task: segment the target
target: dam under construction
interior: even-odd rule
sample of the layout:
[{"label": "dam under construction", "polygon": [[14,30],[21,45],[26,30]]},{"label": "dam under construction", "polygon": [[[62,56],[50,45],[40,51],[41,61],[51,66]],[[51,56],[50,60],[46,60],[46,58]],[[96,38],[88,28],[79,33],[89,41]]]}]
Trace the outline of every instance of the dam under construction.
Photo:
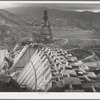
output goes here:
[{"label": "dam under construction", "polygon": [[[0,91],[7,92],[100,92],[100,82],[99,80],[100,66],[94,67],[96,66],[92,67],[88,66],[82,62],[83,61],[77,59],[74,55],[68,52],[69,51],[58,47],[57,46],[57,42],[58,40],[53,37],[51,28],[50,24],[47,10],[45,10],[44,13],[43,19],[43,23],[41,26],[39,37],[38,37],[37,41],[31,40],[23,41],[19,43],[17,43],[13,50],[9,52],[6,51],[8,50],[2,51],[5,53],[1,56],[5,57],[1,60],[0,65],[1,63],[0,72]],[[67,41],[68,40],[64,41],[67,42]]]}]

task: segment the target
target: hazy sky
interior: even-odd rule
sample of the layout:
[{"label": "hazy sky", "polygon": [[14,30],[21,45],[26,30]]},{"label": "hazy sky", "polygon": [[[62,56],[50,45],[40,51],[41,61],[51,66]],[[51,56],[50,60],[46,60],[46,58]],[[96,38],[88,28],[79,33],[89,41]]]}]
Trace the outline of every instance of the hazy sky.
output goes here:
[{"label": "hazy sky", "polygon": [[60,4],[56,3],[57,4],[41,4],[27,3],[18,3],[4,2],[0,2],[0,9],[8,8],[15,7],[25,6],[25,7],[29,6],[36,7],[41,7],[39,6],[44,7],[53,8],[57,9],[70,10],[84,11],[85,10],[97,12],[100,12],[100,3],[98,4],[81,4],[83,3],[79,4],[80,3],[76,4],[77,3],[73,4],[66,4],[68,3],[64,4]]}]

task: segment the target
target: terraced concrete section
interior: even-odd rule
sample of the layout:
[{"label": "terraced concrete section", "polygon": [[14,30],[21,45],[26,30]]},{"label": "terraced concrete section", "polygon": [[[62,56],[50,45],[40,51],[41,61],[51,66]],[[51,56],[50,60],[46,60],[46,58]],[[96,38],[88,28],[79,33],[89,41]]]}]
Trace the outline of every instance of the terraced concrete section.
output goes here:
[{"label": "terraced concrete section", "polygon": [[95,66],[95,72],[94,70],[90,70],[90,68],[84,64],[81,60],[77,60],[77,58],[73,56],[66,51],[61,49],[56,48],[52,48],[48,46],[43,46],[41,47],[36,49],[29,61],[21,71],[19,75],[16,79],[18,83],[19,83],[22,88],[23,86],[27,88],[31,91],[40,91],[57,92],[96,92],[100,91],[99,84],[100,86],[99,77],[99,72],[97,73],[98,70]]},{"label": "terraced concrete section", "polygon": [[97,77],[95,73],[93,72],[89,72],[89,70],[88,66],[85,65],[81,62],[83,61],[78,61],[76,57],[74,57],[70,54],[66,53],[68,52],[61,49],[55,48],[56,49],[46,48],[45,51],[47,55],[50,59],[52,63],[52,88],[48,91],[55,92],[53,91],[58,92],[83,92],[87,91],[86,92],[90,91],[93,92],[98,91],[95,88],[95,86],[91,86],[90,85],[91,89],[92,90],[84,88],[86,82],[88,84],[95,82],[96,82],[96,77]]}]

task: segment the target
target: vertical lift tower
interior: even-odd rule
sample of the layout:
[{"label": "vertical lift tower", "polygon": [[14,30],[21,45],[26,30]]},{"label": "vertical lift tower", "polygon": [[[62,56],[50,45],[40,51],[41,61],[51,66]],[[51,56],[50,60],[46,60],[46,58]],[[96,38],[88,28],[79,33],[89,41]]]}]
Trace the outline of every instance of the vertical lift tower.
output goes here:
[{"label": "vertical lift tower", "polygon": [[46,9],[44,12],[43,21],[43,23],[41,27],[40,35],[41,37],[41,41],[44,43],[52,43],[53,42],[53,38],[50,25],[47,11]]}]

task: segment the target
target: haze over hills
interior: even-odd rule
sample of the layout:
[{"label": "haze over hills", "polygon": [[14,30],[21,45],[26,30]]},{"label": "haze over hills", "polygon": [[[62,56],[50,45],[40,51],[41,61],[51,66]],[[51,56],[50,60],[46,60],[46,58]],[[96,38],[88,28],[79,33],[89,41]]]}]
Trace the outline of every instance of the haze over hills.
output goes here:
[{"label": "haze over hills", "polygon": [[39,21],[42,17],[43,13],[44,10],[48,10],[50,19],[61,19],[66,20],[67,24],[70,25],[71,25],[82,28],[83,29],[88,29],[92,30],[93,29],[97,31],[98,29],[99,31],[100,25],[100,13],[96,13],[88,11],[81,12],[73,11],[67,11],[56,9],[51,9],[44,7],[17,7],[19,8],[15,8],[11,9],[13,8],[5,9],[7,10],[18,15],[21,15],[34,16],[35,19],[36,17]]}]

